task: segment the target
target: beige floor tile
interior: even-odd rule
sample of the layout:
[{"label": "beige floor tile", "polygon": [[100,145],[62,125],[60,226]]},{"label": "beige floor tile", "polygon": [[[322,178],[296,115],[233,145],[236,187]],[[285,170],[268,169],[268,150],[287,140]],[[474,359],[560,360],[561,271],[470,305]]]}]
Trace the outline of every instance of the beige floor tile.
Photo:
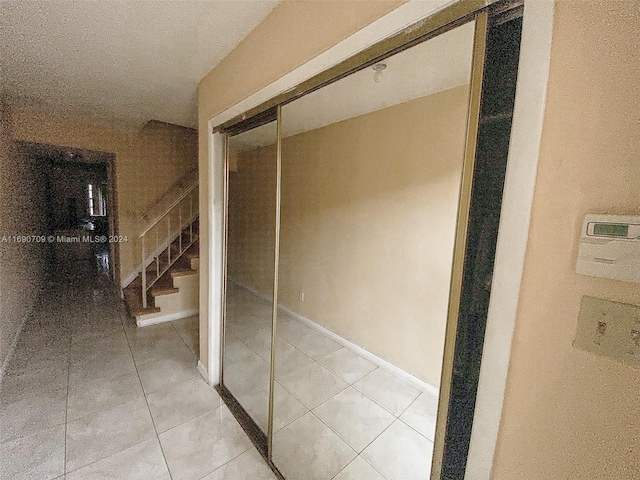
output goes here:
[{"label": "beige floor tile", "polygon": [[60,425],[50,429],[0,444],[0,477],[4,480],[15,480],[38,479],[46,480],[57,478],[64,473],[65,445],[65,425]]},{"label": "beige floor tile", "polygon": [[318,331],[315,331],[307,335],[292,340],[291,343],[311,357],[317,359],[341,348],[341,345],[336,342],[323,333]]},{"label": "beige floor tile", "polygon": [[147,399],[156,428],[158,432],[163,432],[219,407],[221,403],[220,397],[213,388],[206,384],[202,378],[198,376],[148,395]]},{"label": "beige floor tile", "polygon": [[356,456],[356,452],[316,417],[313,413],[309,412],[279,431],[274,435],[273,460],[275,464],[287,480],[330,480]]},{"label": "beige floor tile", "polygon": [[430,476],[433,443],[399,420],[397,420],[362,453],[362,457],[379,471],[389,480],[428,480]]},{"label": "beige floor tile", "polygon": [[138,374],[130,374],[122,376],[95,379],[73,385],[69,388],[67,409],[68,421],[72,421],[93,413],[99,412],[143,396],[143,392]]},{"label": "beige floor tile", "polygon": [[67,471],[72,471],[126,449],[154,436],[155,432],[145,398],[139,398],[98,413],[92,414],[67,424],[67,448],[66,463]]},{"label": "beige floor tile", "polygon": [[225,337],[224,354],[224,364],[229,365],[237,361],[250,357],[256,353],[252,350],[243,342],[237,338],[227,336]]},{"label": "beige floor tile", "polygon": [[317,407],[313,410],[316,415],[347,442],[352,447],[359,453],[366,447],[394,421],[395,417],[366,396],[352,387],[348,387]]},{"label": "beige floor tile", "polygon": [[359,380],[369,373],[377,368],[375,364],[363,358],[347,348],[342,348],[319,359],[318,362],[348,383],[351,384]]},{"label": "beige floor tile", "polygon": [[218,408],[179,426],[160,434],[159,437],[173,480],[185,480],[200,479],[252,447],[251,442],[226,406],[222,405]]},{"label": "beige floor tile", "polygon": [[[271,328],[260,328],[244,336],[243,341],[253,352],[257,354],[266,361],[269,361],[271,354],[271,347],[272,337]],[[276,344],[277,348],[281,348],[286,342],[278,337]]]},{"label": "beige floor tile", "polygon": [[[276,381],[274,384],[274,431],[277,431],[294,420],[300,417],[310,410],[307,408]],[[269,385],[267,384],[262,387],[238,398],[238,401],[247,412],[264,432],[267,433],[268,412],[269,402]]]},{"label": "beige floor tile", "polygon": [[199,316],[194,316],[174,321],[172,323],[177,332],[195,356],[199,351]]},{"label": "beige floor tile", "polygon": [[201,480],[276,480],[277,478],[265,461],[255,448],[250,449],[205,477]]},{"label": "beige floor tile", "polygon": [[140,377],[143,388],[146,394],[165,388],[193,377],[199,375],[197,371],[197,359],[190,353],[183,352],[183,355],[178,355],[153,362],[147,363],[138,367],[138,373]]},{"label": "beige floor tile", "polygon": [[348,386],[344,381],[316,362],[315,362],[280,378],[279,381],[285,388],[305,405],[309,408],[315,407]]},{"label": "beige floor tile", "polygon": [[92,359],[80,359],[70,363],[69,382],[70,386],[74,386],[81,383],[102,378],[108,378],[121,376],[129,374],[136,374],[137,370],[130,351],[124,353]]},{"label": "beige floor tile", "polygon": [[[313,362],[314,360],[303,352],[292,345],[292,344],[282,341],[276,343],[276,366],[275,373],[277,377],[281,377],[295,370]],[[270,359],[264,358],[270,364]]]},{"label": "beige floor tile", "polygon": [[175,331],[170,324],[172,331],[164,336],[157,335],[148,337],[142,340],[139,339],[130,343],[135,363],[138,367],[147,363],[160,361],[172,357],[182,358],[187,355],[193,355],[185,343]]},{"label": "beige floor tile", "polygon": [[336,480],[386,480],[384,477],[360,456],[358,456],[333,479]]},{"label": "beige floor tile", "polygon": [[289,342],[293,342],[298,339],[304,336],[315,332],[315,330],[299,321],[294,319],[279,318],[277,325],[277,336],[278,336]]},{"label": "beige floor tile", "polygon": [[260,357],[256,354],[231,364],[224,366],[224,381],[225,385],[236,398],[263,386],[269,382],[270,374],[270,369],[268,364]]},{"label": "beige floor tile", "polygon": [[400,419],[415,429],[431,441],[434,441],[438,403],[438,398],[426,392],[420,395],[413,404],[411,404],[401,416]]},{"label": "beige floor tile", "polygon": [[66,417],[67,389],[58,390],[44,390],[16,402],[0,406],[0,443],[8,440],[29,435],[65,423]]},{"label": "beige floor tile", "polygon": [[0,387],[0,403],[5,404],[11,403],[22,400],[34,395],[38,395],[44,391],[66,390],[69,377],[68,362],[66,361],[49,363],[46,367],[38,369],[26,369],[18,373],[7,374],[2,380],[2,384]]},{"label": "beige floor tile", "polygon": [[72,361],[77,361],[97,359],[130,352],[128,342],[124,332],[121,328],[120,330],[111,334],[98,336],[86,337],[73,341],[70,350],[70,357]]},{"label": "beige floor tile", "polygon": [[378,368],[354,384],[354,387],[361,391],[395,415],[400,416],[404,411],[421,393],[418,389],[396,376],[381,368]]},{"label": "beige floor tile", "polygon": [[112,480],[116,479],[137,480],[172,480],[170,476],[158,439],[154,437],[124,450],[104,459],[74,471],[66,474],[66,480]]}]

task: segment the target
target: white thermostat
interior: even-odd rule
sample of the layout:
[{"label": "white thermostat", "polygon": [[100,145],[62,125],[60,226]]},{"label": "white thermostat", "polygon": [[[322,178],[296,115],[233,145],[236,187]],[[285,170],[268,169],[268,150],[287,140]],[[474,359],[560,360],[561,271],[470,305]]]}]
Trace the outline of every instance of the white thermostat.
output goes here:
[{"label": "white thermostat", "polygon": [[608,278],[630,282],[640,283],[640,216],[629,216],[585,214],[581,233],[576,272],[590,276]]}]

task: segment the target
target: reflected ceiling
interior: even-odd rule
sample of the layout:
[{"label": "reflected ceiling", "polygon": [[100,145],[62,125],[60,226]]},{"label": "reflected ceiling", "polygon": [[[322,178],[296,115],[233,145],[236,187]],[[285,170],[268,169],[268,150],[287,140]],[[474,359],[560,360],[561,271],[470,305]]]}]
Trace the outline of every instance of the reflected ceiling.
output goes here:
[{"label": "reflected ceiling", "polygon": [[[283,138],[371,112],[468,83],[470,76],[474,30],[473,23],[468,23],[384,60],[385,67],[378,84],[374,80],[375,71],[372,67],[366,68],[303,97],[283,107]],[[273,124],[269,124],[241,134],[242,138],[234,141],[233,147],[244,150],[274,143],[275,137]]]}]

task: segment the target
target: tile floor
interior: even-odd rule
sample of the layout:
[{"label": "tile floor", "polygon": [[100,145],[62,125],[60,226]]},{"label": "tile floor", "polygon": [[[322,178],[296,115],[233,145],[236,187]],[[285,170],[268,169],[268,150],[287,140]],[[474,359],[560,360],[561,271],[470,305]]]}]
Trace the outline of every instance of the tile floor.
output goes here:
[{"label": "tile floor", "polygon": [[62,277],[51,284],[30,320],[26,323],[14,356],[8,367],[0,389],[0,479],[130,480],[182,479],[233,480],[268,480],[276,479],[216,392],[203,381],[196,369],[198,342],[198,317],[138,329],[127,315],[112,286],[102,277],[91,271]]},{"label": "tile floor", "polygon": [[[340,345],[330,338],[282,312],[279,316],[276,349],[276,366],[274,432],[274,461],[287,480],[418,480],[429,479],[438,398],[413,386]],[[271,305],[236,284],[229,284],[224,372],[225,384],[261,428],[266,432],[267,424],[271,328]]]}]

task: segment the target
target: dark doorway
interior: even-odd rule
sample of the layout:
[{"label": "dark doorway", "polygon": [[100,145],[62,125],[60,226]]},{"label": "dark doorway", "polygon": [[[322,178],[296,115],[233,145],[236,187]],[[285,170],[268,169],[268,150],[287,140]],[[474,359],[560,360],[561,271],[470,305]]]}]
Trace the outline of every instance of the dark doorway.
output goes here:
[{"label": "dark doorway", "polygon": [[49,246],[51,268],[57,271],[72,271],[80,269],[96,269],[107,276],[117,279],[117,253],[110,238],[116,235],[115,184],[114,178],[115,166],[115,156],[108,153],[24,142],[20,145],[27,155],[40,165],[40,171],[43,178],[41,195],[44,201],[48,221],[47,242]]}]

